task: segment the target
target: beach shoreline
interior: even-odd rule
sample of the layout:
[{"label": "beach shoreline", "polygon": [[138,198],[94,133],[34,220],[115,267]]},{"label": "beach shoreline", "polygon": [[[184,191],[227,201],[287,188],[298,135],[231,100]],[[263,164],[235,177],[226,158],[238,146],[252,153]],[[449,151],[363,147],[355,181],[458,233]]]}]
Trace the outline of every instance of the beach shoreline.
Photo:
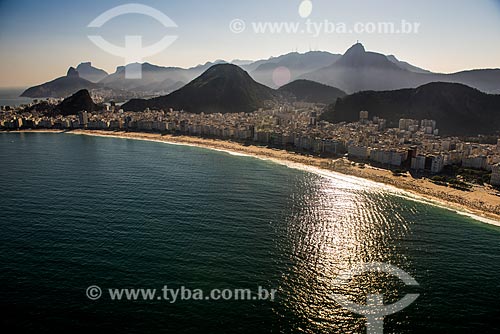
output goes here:
[{"label": "beach shoreline", "polygon": [[426,179],[416,179],[405,173],[406,177],[393,175],[392,171],[366,165],[362,167],[344,158],[335,159],[304,155],[284,150],[252,145],[246,145],[236,142],[218,139],[211,139],[188,136],[177,136],[166,134],[99,130],[72,130],[68,131],[46,129],[48,130],[31,130],[9,131],[10,132],[60,133],[143,140],[198,147],[222,151],[237,155],[244,155],[267,160],[294,168],[311,167],[327,172],[331,172],[359,178],[401,190],[413,196],[415,200],[424,199],[434,204],[469,216],[494,225],[500,226],[500,196],[496,195],[493,191],[481,186],[475,186],[468,192],[437,185]]}]

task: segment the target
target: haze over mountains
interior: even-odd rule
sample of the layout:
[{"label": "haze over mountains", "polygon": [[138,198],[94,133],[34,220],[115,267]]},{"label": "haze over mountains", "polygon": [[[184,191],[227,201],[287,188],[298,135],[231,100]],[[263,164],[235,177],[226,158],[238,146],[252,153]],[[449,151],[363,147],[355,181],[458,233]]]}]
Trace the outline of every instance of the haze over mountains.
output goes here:
[{"label": "haze over mountains", "polygon": [[178,90],[168,95],[147,100],[141,99],[134,99],[121,106],[125,111],[141,111],[147,108],[153,108],[164,109],[173,108],[177,110],[183,110],[193,113],[212,113],[251,112],[261,107],[265,106],[266,101],[273,101],[278,98],[278,94],[270,88],[254,81],[247,72],[235,65],[229,64],[218,64],[211,67],[197,78]]},{"label": "haze over mountains", "polygon": [[358,43],[353,46],[339,59],[331,65],[303,75],[302,78],[330,85],[351,93],[368,90],[392,90],[404,88],[414,88],[430,82],[451,82],[464,84],[487,93],[498,91],[500,84],[500,69],[486,69],[466,71],[450,74],[431,73],[404,62],[399,61],[393,56],[387,56],[373,52],[367,52],[362,44]]},{"label": "haze over mountains", "polygon": [[163,67],[154,65],[147,63],[141,64],[142,74],[142,79],[125,79],[126,68],[137,64],[130,64],[126,66],[121,66],[117,68],[115,72],[106,77],[99,82],[103,85],[115,89],[128,90],[137,92],[152,93],[166,93],[171,92],[174,88],[178,88],[186,83],[190,80],[191,75],[187,74],[187,70],[175,67]]},{"label": "haze over mountains", "polygon": [[342,56],[337,54],[332,54],[327,52],[317,51],[312,51],[304,54],[294,52],[277,57],[259,61],[243,66],[256,81],[273,88],[278,88],[278,86],[274,79],[274,71],[280,67],[286,69],[290,74],[290,81],[294,81],[304,74],[314,71],[331,64],[338,60]]},{"label": "haze over mountains", "polygon": [[[297,80],[281,87],[276,90],[256,82],[245,70],[233,64],[217,64],[212,66],[191,82],[170,94],[150,99],[132,99],[121,107],[126,111],[142,111],[147,108],[165,110],[171,108],[193,113],[219,113],[252,112],[259,108],[276,106],[286,102],[307,102],[329,104],[321,116],[322,119],[335,123],[357,121],[361,110],[368,110],[371,117],[375,116],[386,119],[389,127],[397,127],[400,118],[425,119],[436,120],[442,135],[454,135],[458,136],[484,134],[497,134],[500,128],[500,95],[487,94],[465,85],[454,83],[435,82],[412,88],[384,91],[365,91],[348,95],[340,89],[307,80]],[[50,106],[51,112],[66,115],[75,113],[80,110],[95,110],[95,106],[87,90],[80,90],[56,107]],[[75,69],[71,69],[63,81],[82,80]],[[376,56],[371,64],[384,63],[384,59]],[[47,107],[45,100],[39,107],[43,109]]]},{"label": "haze over mountains", "polygon": [[[296,101],[328,104],[323,119],[333,122],[357,121],[360,110],[368,110],[370,115],[387,119],[390,126],[396,126],[399,118],[435,119],[443,135],[491,134],[500,131],[500,96],[488,93],[500,93],[500,69],[485,69],[465,71],[451,74],[434,73],[397,59],[395,56],[366,51],[362,44],[356,43],[342,55],[314,51],[303,54],[294,53],[255,62],[235,60],[240,66],[220,60],[186,69],[175,67],[163,67],[146,63],[142,64],[142,79],[134,80],[125,78],[126,66],[118,67],[115,73],[109,74],[102,70],[92,67],[91,63],[81,63],[76,69],[70,68],[66,76],[26,90],[22,96],[35,97],[66,97],[78,91],[80,95],[70,97],[72,101],[81,101],[90,106],[87,95],[80,90],[100,91],[107,90],[118,95],[127,92],[134,96],[154,97],[149,99],[135,98],[124,104],[123,109],[127,111],[141,111],[147,108],[174,109],[195,113],[214,113],[249,112],[279,103]],[[284,68],[290,73],[290,82],[277,89],[275,71]]]},{"label": "haze over mountains", "polygon": [[412,72],[419,73],[432,73],[431,71],[423,69],[403,61],[398,60],[394,55],[390,55],[386,57],[388,58],[387,59],[397,65],[401,68]]},{"label": "haze over mountains", "polygon": [[85,63],[80,63],[76,68],[76,70],[79,74],[80,77],[94,83],[96,83],[102,80],[109,75],[108,74],[107,72],[101,69],[96,68],[92,66],[91,62],[83,62]]},{"label": "haze over mountains", "polygon": [[279,88],[278,91],[284,95],[289,94],[292,100],[303,102],[315,103],[332,104],[336,102],[339,97],[344,97],[346,93],[337,88],[306,80],[296,80]]},{"label": "haze over mountains", "polygon": [[[342,55],[319,51],[313,51],[302,54],[294,52],[277,57],[257,61],[235,60],[231,62],[243,67],[255,81],[273,88],[278,88],[274,75],[277,68],[283,68],[290,73],[290,82],[299,79],[305,79],[335,87],[349,94],[366,90],[392,90],[404,88],[415,88],[424,84],[437,81],[461,83],[488,93],[500,93],[500,69],[483,69],[466,71],[450,74],[434,73],[397,59],[394,55],[387,56],[379,53],[367,52],[361,43],[356,43]],[[125,91],[141,96],[164,95],[176,90],[200,75],[214,64],[226,63],[223,59],[186,69],[177,67],[164,67],[146,63],[142,64],[143,78],[137,80],[125,79],[125,66],[118,67],[114,73],[108,75],[105,71],[92,67],[90,63],[81,63],[77,68],[81,80],[67,80],[63,77],[29,89],[22,95],[28,97],[66,97],[80,89],[107,89]]]},{"label": "haze over mountains", "polygon": [[371,117],[376,116],[386,119],[390,127],[397,127],[400,118],[425,119],[436,120],[443,135],[458,135],[494,134],[500,130],[500,95],[487,94],[473,88],[461,84],[439,82],[426,84],[421,87],[388,91],[365,91],[349,95],[337,88],[306,80],[297,80],[275,90],[254,81],[249,74],[236,65],[219,64],[212,67],[200,76],[184,87],[168,95],[148,100],[142,99],[134,99],[122,106],[125,111],[141,111],[147,108],[154,109],[173,109],[196,113],[214,113],[249,112],[274,103],[298,101],[329,104],[321,118],[334,123],[358,121],[360,110],[368,110]]},{"label": "haze over mountains", "polygon": [[68,71],[66,76],[57,78],[47,83],[29,88],[22,93],[22,97],[40,98],[49,97],[67,97],[82,89],[93,89],[98,87],[98,84],[92,82],[80,77],[78,72],[75,68],[71,67]]}]

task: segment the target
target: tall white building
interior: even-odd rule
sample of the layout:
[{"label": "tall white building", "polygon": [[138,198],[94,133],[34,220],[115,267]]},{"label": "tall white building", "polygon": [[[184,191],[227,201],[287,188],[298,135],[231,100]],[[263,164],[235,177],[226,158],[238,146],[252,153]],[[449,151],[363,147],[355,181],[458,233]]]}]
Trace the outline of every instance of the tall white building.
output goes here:
[{"label": "tall white building", "polygon": [[462,165],[464,168],[481,169],[486,169],[488,164],[487,163],[487,156],[482,155],[480,156],[470,156],[463,159],[462,160]]},{"label": "tall white building", "polygon": [[436,156],[432,157],[431,172],[432,173],[436,174],[441,172],[443,169],[445,164],[444,157],[441,155]]},{"label": "tall white building", "polygon": [[78,115],[79,117],[79,121],[80,125],[82,128],[86,128],[87,127],[89,122],[88,117],[88,112],[86,111],[80,111]]},{"label": "tall white building", "polygon": [[353,145],[349,145],[348,148],[348,155],[351,157],[366,159],[368,159],[370,156],[370,150],[368,147],[364,146]]},{"label": "tall white building", "polygon": [[424,170],[425,168],[426,157],[423,155],[417,155],[416,157],[412,158],[411,163],[411,169],[418,170]]}]

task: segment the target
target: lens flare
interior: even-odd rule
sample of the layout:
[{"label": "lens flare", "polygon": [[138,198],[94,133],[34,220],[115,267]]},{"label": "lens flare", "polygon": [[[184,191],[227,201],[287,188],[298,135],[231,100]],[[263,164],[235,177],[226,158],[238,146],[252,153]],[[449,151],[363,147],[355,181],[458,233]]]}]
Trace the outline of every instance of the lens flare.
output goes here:
[{"label": "lens flare", "polygon": [[305,18],[309,17],[311,15],[313,7],[312,1],[308,0],[305,0],[301,2],[301,3],[298,10],[299,12],[300,17]]}]

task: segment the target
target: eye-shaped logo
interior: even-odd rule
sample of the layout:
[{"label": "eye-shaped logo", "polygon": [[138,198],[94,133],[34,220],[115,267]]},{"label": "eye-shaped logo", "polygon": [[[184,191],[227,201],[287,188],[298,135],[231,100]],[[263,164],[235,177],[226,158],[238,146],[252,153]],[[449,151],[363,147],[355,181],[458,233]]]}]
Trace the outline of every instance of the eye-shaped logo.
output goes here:
[{"label": "eye-shaped logo", "polygon": [[[125,36],[125,47],[121,47],[110,43],[101,36],[93,35],[87,37],[97,46],[110,54],[124,58],[126,64],[132,64],[125,67],[125,78],[130,79],[138,79],[142,78],[142,65],[140,64],[144,58],[152,56],[161,52],[170,46],[176,40],[178,36],[172,36],[166,35],[159,41],[152,45],[145,47],[142,44],[142,36],[136,35],[129,35]],[[112,8],[103,13],[93,20],[88,26],[90,28],[99,28],[112,19],[127,14],[141,14],[151,17],[155,19],[167,28],[177,27],[176,23],[166,15],[157,9],[141,4],[127,4]]]},{"label": "eye-shaped logo", "polygon": [[[367,334],[383,334],[383,329],[384,317],[388,315],[396,313],[411,305],[419,296],[419,294],[407,294],[400,300],[392,304],[385,305],[383,302],[383,294],[372,294],[368,295],[366,305],[362,305],[354,303],[343,295],[337,294],[332,294],[334,300],[345,308],[352,312],[365,316],[367,319]],[[361,264],[349,270],[341,272],[335,281],[335,286],[340,286],[345,284],[355,276],[368,272],[383,272],[397,277],[409,286],[418,286],[417,281],[406,272],[392,265],[384,263],[373,262]]]}]

